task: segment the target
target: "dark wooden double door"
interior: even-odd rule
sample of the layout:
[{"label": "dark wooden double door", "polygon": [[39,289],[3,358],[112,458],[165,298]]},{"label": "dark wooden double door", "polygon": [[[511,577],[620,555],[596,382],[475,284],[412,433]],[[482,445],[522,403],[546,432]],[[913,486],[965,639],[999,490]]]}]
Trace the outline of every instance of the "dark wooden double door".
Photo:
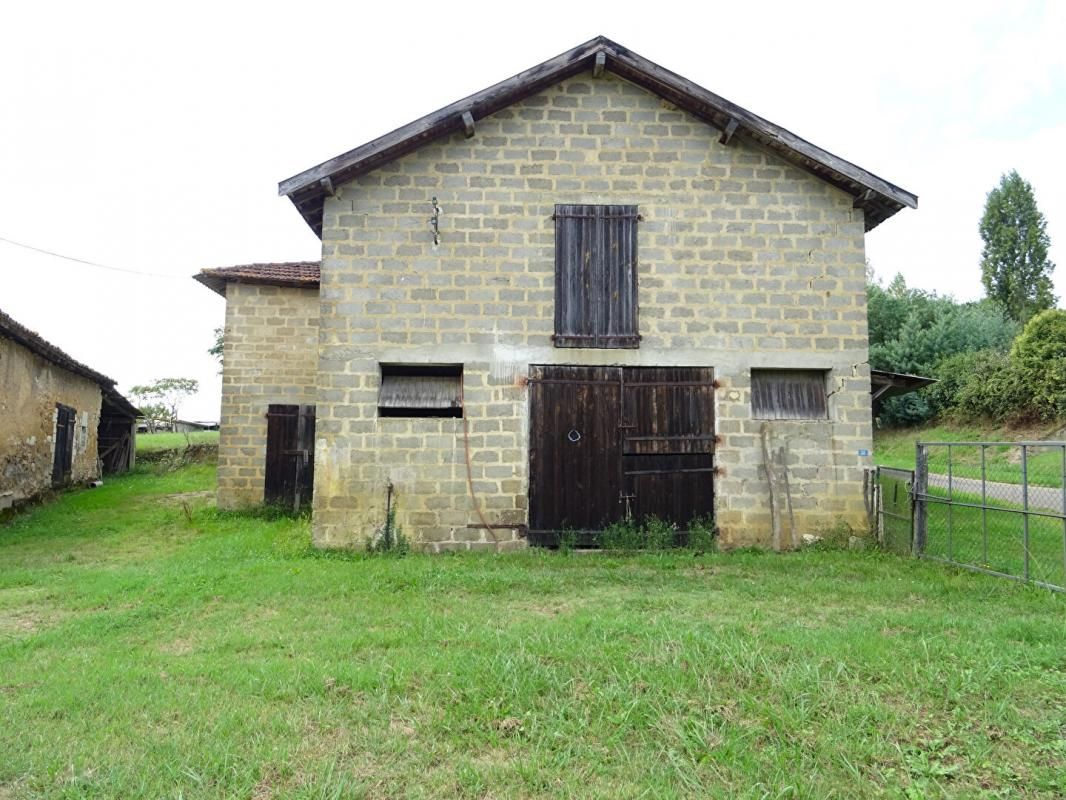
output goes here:
[{"label": "dark wooden double door", "polygon": [[594,532],[629,517],[639,521],[652,516],[675,523],[682,532],[693,519],[714,516],[714,380],[712,367],[622,367],[536,366],[530,370],[530,433],[529,534],[531,543],[554,545],[561,530],[577,531],[579,543],[592,544]]},{"label": "dark wooden double door", "polygon": [[298,510],[309,505],[312,500],[315,426],[315,405],[270,404],[267,413],[267,439],[264,496],[265,503]]}]

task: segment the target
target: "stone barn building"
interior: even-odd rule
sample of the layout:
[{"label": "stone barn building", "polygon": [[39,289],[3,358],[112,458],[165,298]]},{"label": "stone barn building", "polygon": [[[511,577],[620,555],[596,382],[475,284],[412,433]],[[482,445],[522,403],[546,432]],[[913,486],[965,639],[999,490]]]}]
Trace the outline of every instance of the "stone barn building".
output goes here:
[{"label": "stone barn building", "polygon": [[321,547],[357,546],[383,525],[389,506],[406,535],[432,550],[555,542],[561,531],[593,531],[629,515],[665,517],[683,531],[694,517],[714,518],[723,547],[772,544],[843,523],[864,528],[863,469],[870,463],[871,415],[863,234],[905,207],[916,207],[917,197],[602,37],[282,182],[279,187],[322,240],[321,261],[207,269],[196,278],[227,298],[218,499],[223,508],[273,501],[313,504],[314,542]]},{"label": "stone barn building", "polygon": [[106,473],[121,472],[133,466],[136,410],[115,388],[115,382],[74,359],[4,313],[0,311],[0,510],[30,499],[51,488],[90,481]]}]

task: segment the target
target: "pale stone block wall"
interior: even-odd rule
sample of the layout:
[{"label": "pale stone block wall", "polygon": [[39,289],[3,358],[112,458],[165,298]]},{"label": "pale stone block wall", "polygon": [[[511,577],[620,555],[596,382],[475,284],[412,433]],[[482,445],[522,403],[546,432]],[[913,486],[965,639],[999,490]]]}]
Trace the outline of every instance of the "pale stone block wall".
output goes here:
[{"label": "pale stone block wall", "polygon": [[63,404],[76,410],[75,418],[71,482],[80,483],[98,478],[97,440],[101,403],[101,388],[92,381],[63,369],[8,338],[0,337],[0,481],[0,510],[51,488],[55,446],[56,404]]},{"label": "pale stone block wall", "polygon": [[[323,236],[314,538],[323,547],[356,545],[384,521],[387,481],[395,486],[399,522],[408,535],[434,549],[488,545],[467,492],[461,420],[378,418],[379,362],[463,363],[474,487],[485,516],[492,523],[526,522],[528,397],[523,381],[530,364],[712,365],[722,386],[717,395],[718,460],[723,472],[715,480],[717,519],[724,546],[767,544],[770,534],[759,431],[750,406],[751,367],[809,367],[831,371],[830,420],[772,424],[776,446],[788,443],[796,516],[804,530],[815,531],[843,521],[860,528],[866,523],[860,487],[871,435],[862,211],[852,209],[852,197],[743,140],[720,146],[717,132],[658,98],[609,74],[598,81],[585,73],[478,122],[472,140],[456,133],[346,185],[326,203]],[[554,349],[554,203],[639,204],[639,292],[640,350]],[[434,247],[427,223],[434,195],[442,208],[440,245]]]},{"label": "pale stone block wall", "polygon": [[263,502],[267,423],[266,412],[270,404],[311,404],[315,403],[319,312],[318,291],[309,289],[229,283],[227,287],[223,355],[223,379],[219,453],[217,502],[219,507],[229,509],[255,505]]}]

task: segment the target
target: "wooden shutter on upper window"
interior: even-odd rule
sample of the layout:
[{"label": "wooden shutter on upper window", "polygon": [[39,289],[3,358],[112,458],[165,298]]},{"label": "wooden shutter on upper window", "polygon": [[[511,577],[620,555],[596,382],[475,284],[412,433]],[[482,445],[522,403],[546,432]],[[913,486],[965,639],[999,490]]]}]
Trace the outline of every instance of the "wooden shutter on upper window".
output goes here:
[{"label": "wooden shutter on upper window", "polygon": [[638,208],[632,205],[561,205],[556,205],[556,289],[554,342],[557,347],[634,348],[639,347],[637,289],[637,232]]}]

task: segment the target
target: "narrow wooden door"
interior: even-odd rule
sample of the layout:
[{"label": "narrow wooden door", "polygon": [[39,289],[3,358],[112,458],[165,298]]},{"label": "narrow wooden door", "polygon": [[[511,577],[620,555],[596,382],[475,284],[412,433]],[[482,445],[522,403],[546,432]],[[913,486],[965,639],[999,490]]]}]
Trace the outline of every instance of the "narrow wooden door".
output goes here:
[{"label": "narrow wooden door", "polygon": [[267,420],[267,439],[264,496],[265,503],[290,507],[297,511],[311,502],[313,487],[313,474],[315,419],[315,407],[311,405],[292,405],[272,404],[268,407]]},{"label": "narrow wooden door", "polygon": [[544,366],[532,368],[530,393],[530,539],[535,542],[554,544],[560,531],[596,531],[623,517],[624,509],[620,501],[620,439],[618,426],[621,412],[620,367]]},{"label": "narrow wooden door", "polygon": [[674,367],[638,367],[624,369],[622,441],[625,490],[633,517],[640,520],[653,516],[673,523],[684,532],[693,519],[713,517],[714,507],[714,377],[712,368]]},{"label": "narrow wooden door", "polygon": [[74,437],[74,427],[76,413],[74,409],[58,403],[57,408],[55,435],[55,444],[53,464],[52,483],[55,488],[69,483],[72,473],[72,464]]}]

